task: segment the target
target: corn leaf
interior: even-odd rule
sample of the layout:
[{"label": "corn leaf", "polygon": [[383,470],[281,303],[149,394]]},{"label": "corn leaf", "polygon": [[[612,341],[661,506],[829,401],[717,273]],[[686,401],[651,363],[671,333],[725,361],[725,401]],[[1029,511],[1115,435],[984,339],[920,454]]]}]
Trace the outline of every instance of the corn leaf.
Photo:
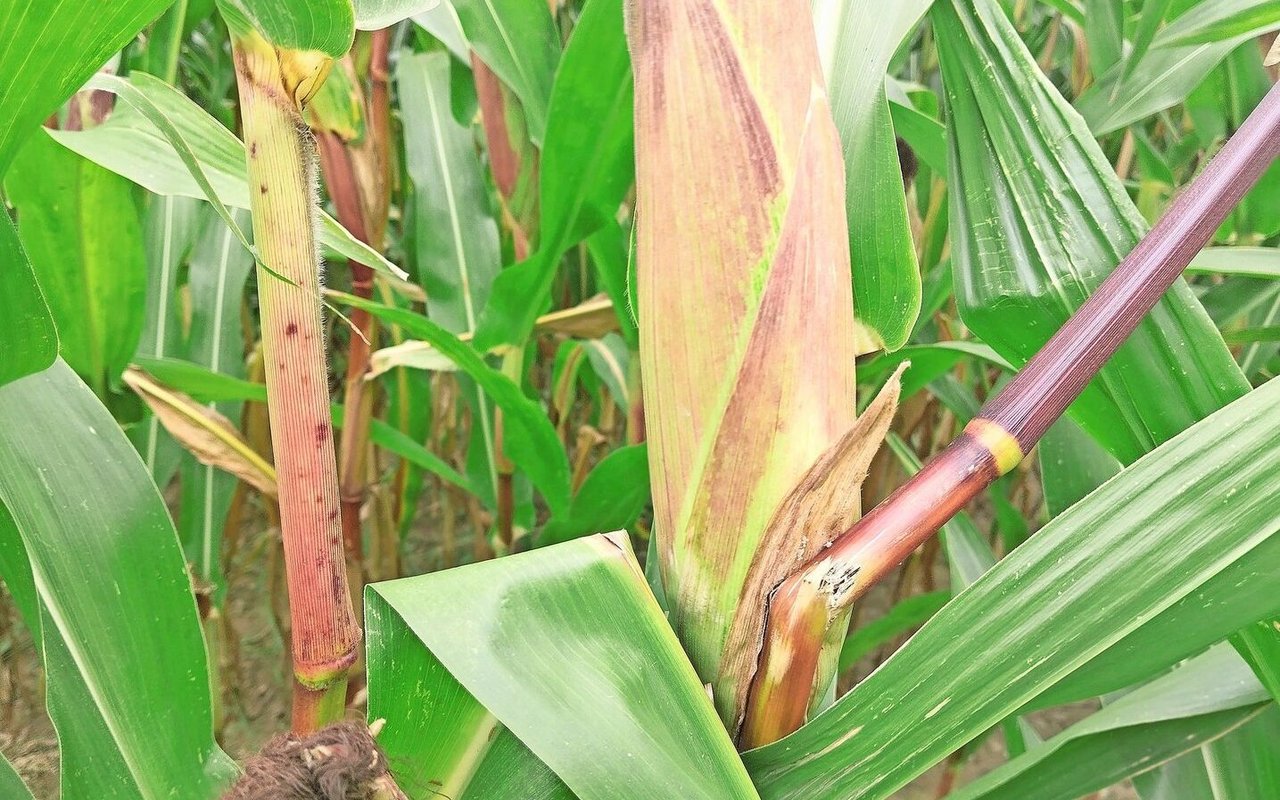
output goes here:
[{"label": "corn leaf", "polygon": [[[1043,75],[1000,8],[988,0],[973,3],[939,2],[932,11],[951,115],[953,265],[957,303],[967,326],[1014,365],[1026,363],[1136,243],[1147,227],[1087,129]],[[1073,418],[1120,460],[1127,463],[1249,389],[1212,323],[1183,281],[1176,283],[1069,409]],[[1011,166],[1033,163],[1037,169],[1021,169]]]},{"label": "corn leaf", "polygon": [[[182,326],[175,311],[180,308],[179,275],[207,218],[200,212],[201,202],[192,199],[177,197],[159,197],[149,204],[145,213],[144,227],[147,267],[146,314],[135,357],[162,358],[181,355],[185,349]],[[178,468],[182,450],[152,414],[141,423],[125,430],[141,455],[157,486],[167,486]]]},{"label": "corn leaf", "polygon": [[62,751],[62,797],[67,799],[115,797],[163,800],[178,786],[191,798],[213,797],[236,769],[213,741],[208,666],[185,563],[168,513],[145,468],[111,416],[64,362],[49,369],[0,388],[0,459],[8,466],[0,472],[0,498],[11,514],[28,560],[40,612],[38,628],[49,683],[48,702]]},{"label": "corn leaf", "polygon": [[355,15],[352,0],[217,0],[220,9],[233,29],[248,23],[269,42],[277,47],[303,51],[318,51],[334,58],[343,55],[351,45],[355,29]]},{"label": "corn leaf", "polygon": [[537,249],[526,261],[504,270],[495,283],[476,333],[476,345],[485,351],[501,343],[520,344],[527,337],[548,303],[550,290],[561,257],[567,249],[612,221],[633,178],[633,82],[623,28],[622,0],[589,0],[574,30],[557,71],[549,102],[550,114],[539,169],[540,228]]},{"label": "corn leaf", "polygon": [[815,4],[815,26],[824,40],[819,43],[831,101],[831,112],[840,135],[845,168],[845,205],[849,233],[855,312],[865,334],[880,348],[894,351],[906,342],[920,309],[921,282],[910,231],[894,132],[884,86],[884,74],[895,49],[928,8],[929,0],[894,3],[887,9],[875,0],[829,0]]},{"label": "corn leaf", "polygon": [[0,271],[0,328],[10,345],[5,358],[0,360],[0,387],[12,380],[46,369],[56,359],[58,351],[58,336],[49,307],[34,274],[30,261],[10,216],[6,212],[0,222],[0,264],[5,265]]},{"label": "corn leaf", "polygon": [[359,30],[375,30],[388,27],[417,14],[428,12],[440,4],[443,0],[354,0],[355,27]]},{"label": "corn leaf", "polygon": [[1237,46],[1267,31],[1280,27],[1280,14],[1273,0],[1214,0],[1192,4],[1155,36],[1148,51],[1138,61],[1112,68],[1077,99],[1076,106],[1092,131],[1099,136],[1123,128],[1180,102]]},{"label": "corn leaf", "polygon": [[[85,131],[47,131],[48,135],[84,157],[160,195],[177,195],[214,201],[236,208],[247,209],[250,201],[244,144],[210,115],[176,89],[145,73],[133,73],[127,80],[115,79],[103,83],[99,88],[121,92],[146,106],[150,119],[131,105],[120,106],[105,123]],[[367,265],[385,274],[405,278],[405,273],[336,222],[327,214],[321,211],[319,241],[325,248],[343,257]],[[210,197],[179,151],[191,153],[214,195]],[[171,131],[159,129],[153,120],[161,120]]]},{"label": "corn leaf", "polygon": [[506,439],[506,454],[524,471],[542,494],[554,514],[568,513],[569,507],[569,469],[567,456],[547,417],[535,402],[526,397],[518,386],[503,374],[488,366],[473,348],[433,322],[420,315],[341,293],[331,292],[330,296],[338,302],[367,310],[387,323],[399,326],[406,334],[423,339],[455,363],[503,410],[510,435]]},{"label": "corn leaf", "polygon": [[0,754],[0,794],[11,800],[34,800],[33,796],[7,758]]},{"label": "corn leaf", "polygon": [[1011,800],[1035,796],[1039,800],[1072,800],[1155,768],[1248,723],[1274,705],[1249,668],[1228,645],[1221,645],[1112,703],[949,796],[947,800]]},{"label": "corn leaf", "polygon": [[650,499],[648,462],[645,444],[638,444],[621,447],[605,456],[588,475],[581,487],[575,494],[568,515],[551,518],[539,535],[539,544],[558,543],[589,534],[628,529],[634,523]]},{"label": "corn leaf", "polygon": [[[7,6],[0,19],[0,40],[8,43],[0,54],[0,104],[5,110],[0,126],[0,179],[4,175],[20,144],[115,53],[170,5],[173,0],[141,0],[104,6],[73,0],[47,0],[39,3],[15,3]],[[58,59],[46,59],[38,56],[57,52]]]},{"label": "corn leaf", "polygon": [[58,328],[61,357],[101,396],[118,386],[120,375],[137,347],[144,319],[147,276],[142,227],[129,182],[68,150],[41,134],[27,144],[12,164],[5,185],[18,216],[18,230]]},{"label": "corn leaf", "polygon": [[[189,359],[205,366],[212,372],[242,376],[244,371],[243,336],[239,322],[246,280],[253,265],[252,257],[238,247],[234,234],[206,208],[204,212],[206,223],[190,254],[187,287],[191,311],[190,328],[182,350]],[[180,514],[177,521],[180,538],[198,577],[219,590],[226,587],[222,578],[222,531],[237,483],[234,477],[213,466],[200,463],[193,457],[185,456],[181,468]],[[225,401],[221,403],[209,403],[208,410],[230,420],[234,428],[239,425],[242,402]]]},{"label": "corn leaf", "polygon": [[[449,5],[467,44],[519,99],[532,140],[539,145],[543,142],[550,114],[548,108],[560,56],[560,37],[547,4],[533,0],[442,0],[441,7]],[[429,17],[439,20],[448,18],[438,10]],[[427,29],[439,36],[440,27],[431,26]],[[452,41],[453,36],[445,33],[441,41]]]},{"label": "corn leaf", "polygon": [[[376,584],[367,589],[370,717],[388,720],[380,738],[399,781],[413,797],[571,797],[542,774],[533,792],[509,781],[540,772],[529,760],[541,760],[581,800],[672,798],[723,800],[757,796],[707,696],[651,594],[624,536],[597,536],[430,575]],[[504,726],[519,742],[497,734]]]},{"label": "corn leaf", "polygon": [[1279,418],[1271,412],[1280,397],[1280,382],[1272,382],[1235,402],[1153,451],[1042,529],[943,608],[882,667],[795,734],[744,756],[764,798],[883,798],[1142,625],[1274,541],[1280,520],[1269,477],[1280,467]]}]

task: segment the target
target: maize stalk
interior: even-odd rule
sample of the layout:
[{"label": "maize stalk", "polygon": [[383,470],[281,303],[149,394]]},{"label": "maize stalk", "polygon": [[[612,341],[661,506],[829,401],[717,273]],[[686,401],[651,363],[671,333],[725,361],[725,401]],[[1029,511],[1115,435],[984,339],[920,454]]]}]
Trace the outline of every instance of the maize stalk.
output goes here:
[{"label": "maize stalk", "polygon": [[[740,723],[760,641],[766,592],[856,518],[859,511],[858,484],[892,414],[892,396],[866,424],[855,426],[854,322],[840,145],[825,92],[808,5],[800,0],[645,0],[627,5],[629,43],[635,75],[638,289],[645,424],[649,446],[659,566],[675,629],[730,731]],[[832,475],[840,475],[839,492],[796,492],[798,486],[833,485]],[[807,706],[814,686],[799,688]]]},{"label": "maize stalk", "polygon": [[336,463],[330,414],[324,333],[319,304],[319,257],[315,239],[317,179],[314,139],[301,117],[301,109],[323,80],[331,60],[323,54],[276,48],[251,29],[232,25],[233,50],[248,159],[252,217],[258,260],[258,286],[271,434],[279,485],[279,499],[289,598],[295,684],[292,728],[304,734],[342,717],[348,669],[357,656],[360,634],[349,594],[345,572]]}]

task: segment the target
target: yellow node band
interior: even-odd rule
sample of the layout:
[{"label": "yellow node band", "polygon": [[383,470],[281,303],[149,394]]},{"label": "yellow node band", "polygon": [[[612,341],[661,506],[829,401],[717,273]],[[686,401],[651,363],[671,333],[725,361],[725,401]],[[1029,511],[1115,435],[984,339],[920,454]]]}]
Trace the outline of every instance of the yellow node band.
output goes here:
[{"label": "yellow node band", "polygon": [[997,423],[981,418],[975,418],[966,426],[965,431],[993,454],[999,475],[1006,474],[1016,467],[1025,456],[1017,439]]}]

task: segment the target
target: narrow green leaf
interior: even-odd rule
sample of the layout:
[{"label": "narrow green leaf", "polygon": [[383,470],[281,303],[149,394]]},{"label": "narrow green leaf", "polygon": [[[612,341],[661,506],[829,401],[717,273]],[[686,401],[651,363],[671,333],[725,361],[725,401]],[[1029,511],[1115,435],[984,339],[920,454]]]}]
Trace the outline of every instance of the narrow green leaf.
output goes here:
[{"label": "narrow green leaf", "polygon": [[1084,31],[1088,47],[1090,66],[1093,76],[1101,76],[1122,60],[1124,37],[1124,3],[1113,0],[1085,0],[1085,20]]},{"label": "narrow green leaf", "polygon": [[815,25],[828,41],[820,41],[834,120],[840,135],[846,171],[846,206],[856,315],[866,334],[883,349],[896,350],[906,342],[921,306],[921,282],[910,230],[890,110],[884,87],[884,74],[896,47],[929,7],[929,0],[894,3],[888,8],[875,0],[831,0],[816,4]]},{"label": "narrow green leaf", "polygon": [[34,800],[34,796],[24,783],[7,758],[0,754],[0,794],[11,800]]},{"label": "narrow green leaf", "polygon": [[1276,279],[1280,277],[1280,248],[1272,247],[1210,247],[1201,251],[1193,260],[1186,270],[1188,274],[1212,275],[1217,274]]},{"label": "narrow green leaf", "polygon": [[0,360],[0,386],[18,378],[43,370],[52,364],[58,353],[58,335],[47,303],[33,272],[30,261],[9,215],[4,212],[0,225],[0,292],[0,333],[9,344],[5,358]]},{"label": "narrow green leaf", "polygon": [[507,454],[529,477],[542,494],[554,514],[566,513],[569,508],[569,469],[567,456],[546,416],[538,405],[523,394],[520,388],[506,376],[487,365],[476,350],[433,322],[410,311],[390,307],[343,293],[331,292],[329,296],[338,302],[367,310],[387,323],[399,326],[407,335],[427,341],[472,378],[504,412],[510,435],[505,439]]},{"label": "narrow green leaf", "polygon": [[[191,314],[188,338],[183,351],[190,361],[206,366],[210,372],[242,377],[244,370],[244,344],[240,324],[240,316],[246,280],[253,266],[252,258],[239,247],[233,233],[204,208],[206,225],[191,254],[187,288]],[[235,477],[212,466],[200,463],[191,454],[186,454],[182,468],[179,534],[197,576],[221,592],[225,587],[221,570],[222,532],[237,481]],[[238,425],[242,402],[209,403],[211,409]],[[240,211],[237,215],[246,222],[248,214]]]},{"label": "narrow green leaf", "polygon": [[935,119],[915,109],[891,100],[889,104],[890,113],[895,133],[904,139],[924,164],[939,174],[945,176],[947,172],[947,148],[945,127]]},{"label": "narrow green leaf", "polygon": [[145,314],[147,273],[141,222],[129,182],[40,135],[30,141],[14,161],[4,184],[18,213],[18,230],[58,327],[61,357],[102,397],[115,385],[138,344]]},{"label": "narrow green leaf", "polygon": [[567,249],[610,222],[633,180],[633,83],[624,33],[621,0],[589,0],[565,50],[551,93],[550,113],[540,167],[539,188],[541,223],[537,249],[528,259],[502,272],[483,311],[475,342],[484,351],[502,343],[519,344],[528,336],[538,315],[544,310],[560,258]]},{"label": "narrow green leaf", "polygon": [[1082,499],[1120,471],[1121,464],[1069,418],[1063,418],[1052,426],[1038,445],[1045,502],[1050,518],[1055,517]]},{"label": "narrow green leaf", "polygon": [[450,56],[442,52],[418,54],[402,53],[395,70],[405,134],[405,165],[413,184],[412,235],[418,279],[426,291],[428,317],[454,334],[475,331],[479,313],[487,302],[492,284],[502,267],[497,226],[493,218],[472,131],[454,120],[449,109]]},{"label": "narrow green leaf", "polygon": [[[216,207],[221,204],[247,210],[250,200],[244,144],[216,120],[178,90],[145,73],[134,73],[127,79],[101,76],[95,88],[122,93],[132,103],[118,108],[105,123],[83,132],[49,131],[49,135],[79,154],[159,195],[176,195],[209,200]],[[378,252],[363,243],[325,213],[320,212],[320,244],[340,256],[403,279],[408,276]],[[201,174],[193,175],[188,159],[194,159]],[[232,216],[223,209],[218,212],[226,221]],[[146,111],[137,110],[134,101]]]},{"label": "narrow green leaf", "polygon": [[40,605],[43,651],[49,678],[49,705],[62,748],[62,797],[71,800],[106,797],[168,799],[177,785],[191,798],[213,797],[232,775],[235,768],[213,741],[207,661],[184,560],[163,502],[139,458],[110,415],[64,362],[0,389],[0,461],[10,466],[0,472],[0,497],[12,514],[28,555]]},{"label": "narrow green leaf", "polygon": [[558,116],[549,109],[560,53],[560,38],[546,2],[539,0],[441,0],[452,7],[469,44],[480,58],[520,100],[532,141],[542,143],[550,118]]},{"label": "narrow green leaf", "polygon": [[1280,398],[1280,382],[1272,382],[1235,402],[1155,450],[1049,524],[955,598],[883,666],[797,733],[745,757],[764,798],[884,798],[1114,643],[1272,541],[1280,525],[1280,509],[1273,501],[1269,477],[1280,467],[1280,450],[1273,446],[1280,420],[1271,410]]},{"label": "narrow green leaf", "polygon": [[[704,690],[648,588],[625,540],[599,536],[433,574],[373,585],[367,588],[370,716],[388,720],[380,738],[398,775],[416,789],[463,798],[482,759],[521,756],[492,743],[497,724],[504,726],[583,800],[698,798],[721,800],[758,797]],[[404,689],[423,686],[428,704]],[[486,796],[526,796],[513,792]]]},{"label": "narrow green leaf", "polygon": [[1131,50],[1125,55],[1123,67],[1120,78],[1116,85],[1122,85],[1131,77],[1135,66],[1140,63],[1150,47],[1171,5],[1172,0],[1143,0],[1142,9],[1133,38]]},{"label": "narrow green leaf", "polygon": [[[502,264],[498,230],[490,210],[488,193],[471,129],[455,121],[450,111],[451,58],[446,52],[402,54],[395,71],[405,132],[405,162],[413,187],[409,209],[416,276],[426,291],[428,317],[453,334],[473,332]],[[474,475],[479,495],[491,508],[496,502],[498,471],[494,453],[496,438],[493,402],[463,378],[464,395],[475,419],[475,446],[468,448],[468,462],[477,465]]]},{"label": "narrow green leaf", "polygon": [[[1111,69],[1076,100],[1076,106],[1092,131],[1099,136],[1123,128],[1180,102],[1237,46],[1269,30],[1280,26],[1280,14],[1272,0],[1214,0],[1195,4],[1156,34],[1149,49],[1139,61]],[[1243,13],[1243,20],[1256,11],[1258,18],[1248,24],[1205,34],[1204,24],[1218,18],[1219,11],[1231,14],[1233,10]],[[1188,34],[1200,43],[1186,43]]]},{"label": "narrow green leaf", "polygon": [[650,498],[649,469],[646,445],[638,444],[618,448],[604,457],[590,473],[574,497],[568,514],[562,517],[552,517],[538,537],[541,544],[551,544],[565,541],[589,534],[628,529],[634,523]]},{"label": "narrow green leaf", "polygon": [[1280,6],[1271,0],[1202,0],[1173,20],[1160,34],[1160,41],[1166,46],[1182,46],[1217,42],[1255,36],[1280,25]]},{"label": "narrow green leaf", "polygon": [[1222,645],[1127,695],[948,796],[948,800],[1021,800],[1030,796],[1040,800],[1073,800],[1154,768],[1251,721],[1271,705],[1267,694],[1230,646]]},{"label": "narrow green leaf", "polygon": [[[205,221],[199,211],[201,203],[193,199],[177,197],[160,197],[151,202],[145,214],[146,258],[147,264],[146,314],[135,357],[162,358],[183,354],[184,347],[179,300],[179,274]],[[154,415],[149,414],[142,422],[127,431],[158,487],[166,487],[179,465],[182,449]]]}]

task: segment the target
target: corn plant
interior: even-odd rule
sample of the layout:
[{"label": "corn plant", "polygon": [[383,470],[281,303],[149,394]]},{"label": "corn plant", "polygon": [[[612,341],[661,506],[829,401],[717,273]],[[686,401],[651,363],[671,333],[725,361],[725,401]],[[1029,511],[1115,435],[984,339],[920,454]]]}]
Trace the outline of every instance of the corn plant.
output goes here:
[{"label": "corn plant", "polygon": [[1280,796],[1279,526],[1280,210],[1280,8],[1268,0],[1001,3],[996,0],[723,0],[141,0],[132,3],[0,2],[1,323],[9,335],[0,367],[0,602],[9,710],[0,716],[0,794],[7,798],[764,798],[1122,798],[1214,800]]}]

